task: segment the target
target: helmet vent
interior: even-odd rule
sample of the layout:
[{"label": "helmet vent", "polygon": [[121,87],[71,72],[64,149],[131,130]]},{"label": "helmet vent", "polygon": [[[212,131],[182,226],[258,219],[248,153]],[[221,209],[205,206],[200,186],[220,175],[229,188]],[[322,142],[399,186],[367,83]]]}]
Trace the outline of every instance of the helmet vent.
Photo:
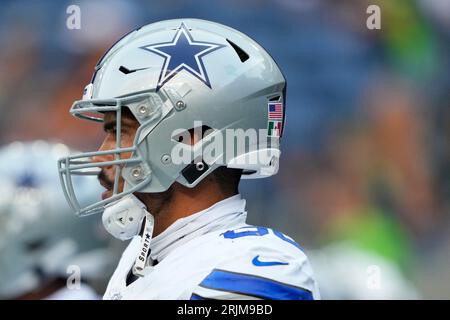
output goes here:
[{"label": "helmet vent", "polygon": [[281,97],[281,96],[278,95],[270,98],[269,97],[269,101],[272,102],[279,102]]},{"label": "helmet vent", "polygon": [[143,68],[133,69],[131,70],[123,66],[121,66],[119,67],[119,71],[120,71],[125,74],[129,74],[134,72],[149,69],[147,68]]},{"label": "helmet vent", "polygon": [[226,39],[227,41],[232,47],[235,50],[241,61],[242,62],[244,62],[248,60],[249,59],[249,55],[241,48],[237,45],[228,39]]},{"label": "helmet vent", "polygon": [[120,71],[125,74],[128,74],[132,72],[133,71],[131,71],[127,68],[123,66],[121,66],[119,67],[119,71]]}]

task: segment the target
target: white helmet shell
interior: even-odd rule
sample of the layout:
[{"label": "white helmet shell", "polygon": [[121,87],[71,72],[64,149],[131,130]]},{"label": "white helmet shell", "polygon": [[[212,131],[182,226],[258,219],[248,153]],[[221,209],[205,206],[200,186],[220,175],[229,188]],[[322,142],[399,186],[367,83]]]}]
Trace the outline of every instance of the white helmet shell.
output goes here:
[{"label": "white helmet shell", "polygon": [[[244,34],[229,27],[213,22],[196,19],[174,19],[150,24],[131,32],[116,43],[98,63],[91,83],[85,89],[83,99],[74,103],[70,112],[78,117],[102,121],[91,114],[115,111],[118,128],[120,124],[122,107],[128,107],[140,124],[133,146],[121,149],[119,134],[116,148],[108,153],[116,160],[103,163],[84,164],[79,161],[100,154],[92,152],[61,160],[59,164],[64,189],[73,209],[80,214],[89,214],[103,211],[105,206],[133,192],[143,192],[152,193],[165,191],[176,181],[184,186],[193,187],[220,166],[243,169],[243,178],[256,178],[267,177],[277,173],[280,154],[279,143],[285,119],[285,103],[286,81],[274,60],[259,44]],[[83,170],[115,164],[117,174],[121,174],[125,181],[125,190],[119,193],[115,189],[113,197],[84,208],[77,205],[75,192],[71,186],[69,176],[75,174],[86,174]],[[219,136],[224,145],[236,137],[227,137],[229,131],[240,132],[244,138],[243,147],[227,149],[229,145],[206,160],[204,151],[207,144],[216,143]],[[192,147],[179,141],[176,134],[200,127],[210,129],[212,133]],[[177,161],[175,151],[187,150],[189,161]],[[117,155],[124,152],[133,152],[131,159],[120,159]],[[246,140],[255,131],[258,138],[250,142]]]}]

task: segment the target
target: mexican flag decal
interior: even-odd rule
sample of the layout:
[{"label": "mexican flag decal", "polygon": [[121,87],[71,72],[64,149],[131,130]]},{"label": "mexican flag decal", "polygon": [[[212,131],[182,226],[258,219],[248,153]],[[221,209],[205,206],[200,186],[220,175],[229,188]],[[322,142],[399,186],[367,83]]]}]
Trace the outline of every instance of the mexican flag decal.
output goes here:
[{"label": "mexican flag decal", "polygon": [[275,137],[280,137],[282,132],[282,121],[280,120],[269,120],[268,123],[268,136]]}]

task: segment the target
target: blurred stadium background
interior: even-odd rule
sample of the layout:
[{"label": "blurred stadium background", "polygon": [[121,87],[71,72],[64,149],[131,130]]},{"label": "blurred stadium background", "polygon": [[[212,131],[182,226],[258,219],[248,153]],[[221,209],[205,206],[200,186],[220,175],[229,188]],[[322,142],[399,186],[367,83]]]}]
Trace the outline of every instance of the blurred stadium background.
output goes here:
[{"label": "blurred stadium background", "polygon": [[[209,0],[191,1],[175,0],[129,1],[121,0],[61,1],[1,0],[0,5],[0,146],[16,141],[47,140],[64,143],[79,150],[94,150],[102,140],[102,128],[70,117],[68,111],[73,101],[79,99],[98,59],[120,36],[141,25],[165,19],[187,17],[208,19],[231,26],[251,36],[269,51],[283,70],[288,81],[287,120],[282,149],[280,172],[275,178],[242,182],[241,191],[248,200],[248,209],[251,223],[274,227],[296,239],[310,255],[324,298],[338,299],[391,298],[450,298],[450,60],[450,2],[446,0]],[[372,3],[381,7],[381,30],[368,30],[366,9]],[[67,30],[67,7],[72,4],[79,5],[81,10],[81,30]]]}]

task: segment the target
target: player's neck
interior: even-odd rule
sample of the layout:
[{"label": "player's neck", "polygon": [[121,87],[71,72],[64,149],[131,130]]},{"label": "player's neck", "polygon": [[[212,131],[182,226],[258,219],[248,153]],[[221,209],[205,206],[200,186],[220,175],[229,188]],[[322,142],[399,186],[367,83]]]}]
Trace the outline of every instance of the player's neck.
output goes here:
[{"label": "player's neck", "polygon": [[170,200],[162,206],[159,212],[154,216],[155,220],[154,231],[153,236],[157,236],[165,230],[177,220],[191,215],[206,209],[210,207],[216,203],[234,195],[235,194],[227,194],[222,191],[218,185],[214,184],[201,184],[194,188],[187,188],[177,184],[174,187],[173,194]]}]

